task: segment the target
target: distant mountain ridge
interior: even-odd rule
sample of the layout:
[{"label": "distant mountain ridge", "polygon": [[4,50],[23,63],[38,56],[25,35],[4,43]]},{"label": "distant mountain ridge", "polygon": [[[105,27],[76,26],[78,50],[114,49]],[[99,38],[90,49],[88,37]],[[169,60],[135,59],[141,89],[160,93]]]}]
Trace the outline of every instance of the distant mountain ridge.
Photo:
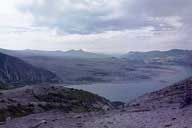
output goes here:
[{"label": "distant mountain ridge", "polygon": [[15,57],[10,56],[5,54],[0,53],[0,81],[1,85],[18,85],[44,83],[58,83],[60,80],[55,74],[49,71],[39,68],[33,66]]},{"label": "distant mountain ridge", "polygon": [[33,50],[28,49],[26,50],[14,50],[0,49],[0,52],[6,54],[13,56],[20,57],[31,57],[35,56],[52,57],[58,57],[75,58],[87,58],[89,59],[94,58],[92,59],[97,58],[107,58],[111,56],[108,55],[97,53],[88,52],[81,49],[79,50],[74,50],[62,51],[56,50],[58,51],[49,51]]},{"label": "distant mountain ridge", "polygon": [[55,57],[64,58],[87,59],[94,59],[109,58],[116,57],[121,58],[125,58],[130,60],[149,61],[157,61],[157,62],[162,60],[171,61],[187,61],[185,60],[192,56],[192,50],[173,49],[166,51],[161,51],[155,50],[157,51],[142,52],[132,51],[126,54],[124,54],[116,56],[98,53],[94,53],[82,50],[83,49],[78,50],[74,50],[62,51],[58,50],[54,51],[33,50],[28,49],[24,50],[12,50],[4,49],[0,48],[0,52],[5,54],[21,58],[28,57],[40,56],[43,57]]},{"label": "distant mountain ridge", "polygon": [[131,60],[143,61],[144,62],[151,63],[155,62],[156,63],[169,63],[186,64],[192,64],[192,61],[190,61],[192,57],[192,50],[187,50],[175,49],[171,49],[173,50],[163,51],[157,51],[141,52],[129,52],[129,53],[122,56],[122,58],[125,58]]}]

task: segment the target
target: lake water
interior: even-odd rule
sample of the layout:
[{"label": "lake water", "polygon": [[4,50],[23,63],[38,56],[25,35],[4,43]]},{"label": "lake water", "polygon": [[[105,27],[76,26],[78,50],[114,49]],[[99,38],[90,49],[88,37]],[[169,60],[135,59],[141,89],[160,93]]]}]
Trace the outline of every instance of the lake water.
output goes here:
[{"label": "lake water", "polygon": [[184,79],[190,76],[192,76],[191,70],[183,68],[179,68],[175,71],[177,72],[166,73],[159,75],[159,77],[151,80],[133,81],[135,82],[131,81],[110,83],[100,83],[85,85],[75,85],[69,86],[67,87],[78,89],[80,89],[94,93],[104,97],[112,101],[122,101],[126,102],[134,99],[146,93],[152,92],[163,88],[168,86],[174,83]]}]

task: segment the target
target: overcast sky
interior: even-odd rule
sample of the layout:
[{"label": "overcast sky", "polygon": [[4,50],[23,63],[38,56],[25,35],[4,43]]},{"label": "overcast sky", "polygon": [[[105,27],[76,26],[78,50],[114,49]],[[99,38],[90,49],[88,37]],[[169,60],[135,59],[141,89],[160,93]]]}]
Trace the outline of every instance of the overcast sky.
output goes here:
[{"label": "overcast sky", "polygon": [[0,47],[10,49],[27,49],[50,50],[58,50],[81,49],[94,52],[117,53],[124,53],[130,51],[168,50],[177,48],[188,49],[192,49],[192,35],[191,37],[192,29],[192,0],[116,0],[2,0],[0,6]]}]

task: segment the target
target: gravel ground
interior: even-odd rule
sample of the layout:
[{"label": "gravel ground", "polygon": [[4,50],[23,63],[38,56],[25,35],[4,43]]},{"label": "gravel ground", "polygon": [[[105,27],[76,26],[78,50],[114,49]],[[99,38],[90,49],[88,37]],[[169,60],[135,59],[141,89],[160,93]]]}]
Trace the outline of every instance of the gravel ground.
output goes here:
[{"label": "gravel ground", "polygon": [[2,126],[0,126],[0,128],[191,128],[192,124],[192,107],[188,107],[183,109],[164,108],[156,110],[147,111],[139,112],[131,112],[127,110],[120,110],[112,111],[105,113],[80,113],[82,114],[69,113],[67,114],[59,112],[50,112],[38,114],[31,115],[24,117],[11,120],[6,122],[6,124]]},{"label": "gravel ground", "polygon": [[191,115],[192,117],[192,111],[191,109],[185,110],[175,110],[169,109],[165,110],[161,109],[159,110],[149,111],[145,112],[141,112],[125,113],[127,112],[122,113],[118,113],[111,115],[111,116],[98,119],[97,119],[93,122],[86,122],[85,127],[86,128],[191,128],[192,124],[192,120]]}]

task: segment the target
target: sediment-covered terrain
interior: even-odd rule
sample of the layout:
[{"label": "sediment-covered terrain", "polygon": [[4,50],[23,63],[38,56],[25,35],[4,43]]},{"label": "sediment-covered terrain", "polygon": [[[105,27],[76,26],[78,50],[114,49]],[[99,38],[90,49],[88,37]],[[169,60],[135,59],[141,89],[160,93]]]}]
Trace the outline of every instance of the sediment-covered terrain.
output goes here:
[{"label": "sediment-covered terrain", "polygon": [[[189,90],[192,86],[192,79],[190,78],[174,85],[158,91],[151,93],[145,95],[134,100],[127,104],[123,108],[122,104],[118,109],[110,109],[115,107],[109,107],[112,105],[106,100],[101,99],[103,98],[98,98],[103,104],[99,107],[103,106],[108,106],[109,109],[100,111],[81,112],[79,113],[71,111],[66,114],[65,112],[58,109],[53,111],[53,110],[46,112],[35,114],[30,115],[23,117],[12,119],[8,118],[4,125],[0,126],[2,128],[64,128],[62,127],[69,128],[129,128],[190,128],[192,124],[192,112],[191,99],[186,100]],[[3,97],[7,97],[15,94],[13,93],[8,93],[12,91],[7,91],[9,92],[4,92]],[[13,102],[12,100],[8,102]]]}]

